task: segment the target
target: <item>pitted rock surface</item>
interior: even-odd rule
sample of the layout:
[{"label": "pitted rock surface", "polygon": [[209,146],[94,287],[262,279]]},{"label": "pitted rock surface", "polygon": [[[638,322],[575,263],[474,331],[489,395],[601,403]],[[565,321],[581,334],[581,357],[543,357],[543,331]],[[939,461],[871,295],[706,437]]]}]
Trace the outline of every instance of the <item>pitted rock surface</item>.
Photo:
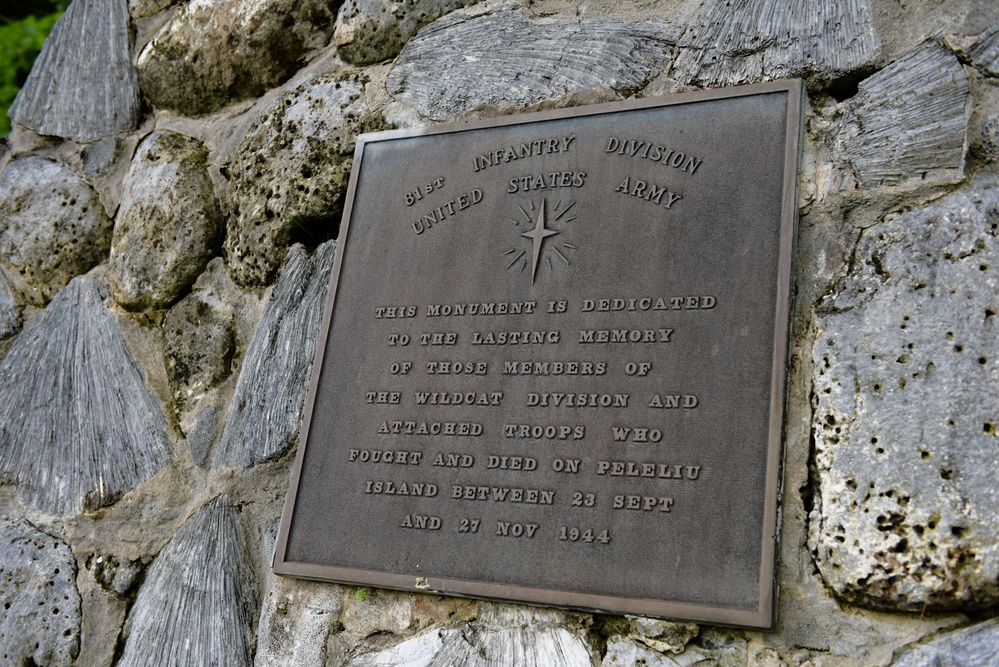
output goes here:
[{"label": "pitted rock surface", "polygon": [[193,0],[180,9],[140,53],[137,64],[140,87],[155,107],[174,110],[187,115],[207,113],[234,101],[254,97],[282,83],[303,65],[307,54],[312,50],[325,46],[333,32],[339,2],[319,0]]},{"label": "pitted rock surface", "polygon": [[235,325],[232,310],[222,300],[217,293],[207,290],[194,292],[180,301],[167,313],[163,324],[166,367],[175,401],[181,406],[193,405],[211,388],[217,385],[229,375],[235,346]]},{"label": "pitted rock surface", "polygon": [[367,78],[357,73],[320,76],[286,93],[256,121],[243,140],[229,170],[232,184],[231,208],[225,245],[228,270],[235,281],[243,285],[261,285],[271,281],[292,242],[313,244],[335,237],[351,168],[356,134],[388,128],[380,116],[370,111],[363,101],[363,87]]},{"label": "pitted rock surface", "polygon": [[26,521],[13,522],[0,518],[0,601],[3,611],[0,615],[0,665],[42,665],[56,667],[73,665],[80,649],[81,613],[81,598],[75,583],[77,565],[70,549],[63,541],[41,532]]},{"label": "pitted rock surface", "polygon": [[152,16],[178,3],[181,0],[128,0],[128,4],[129,12],[133,18],[137,19]]},{"label": "pitted rock surface", "polygon": [[115,225],[110,256],[109,280],[115,301],[132,311],[166,308],[186,291],[220,248],[223,234],[219,210],[207,172],[208,152],[199,140],[171,132],[153,132],[138,149],[124,183],[124,193]]},{"label": "pitted rock surface", "polygon": [[355,65],[370,65],[395,57],[420,28],[449,12],[474,2],[476,0],[346,0],[340,9],[333,41],[341,58]]},{"label": "pitted rock surface", "polygon": [[636,91],[669,66],[679,31],[651,21],[630,26],[613,19],[588,19],[570,22],[540,22],[529,20],[515,4],[508,4],[478,17],[468,12],[457,11],[423,28],[406,46],[388,78],[386,87],[393,97],[414,107],[423,116],[437,121],[456,120],[475,106],[508,104],[518,109],[571,94],[597,90],[611,90],[623,95]]},{"label": "pitted rock surface", "polygon": [[76,275],[83,274],[106,258],[110,247],[112,226],[96,194],[89,184],[60,163],[38,157],[26,157],[13,160],[0,172],[0,262],[14,286],[30,304],[43,306]]},{"label": "pitted rock surface", "polygon": [[816,505],[810,520],[812,550],[824,580],[837,595],[850,603],[901,610],[981,608],[999,603],[999,488],[993,481],[999,472],[999,400],[994,389],[999,383],[999,178],[983,175],[970,186],[924,208],[898,214],[862,232],[851,266],[832,294],[818,304],[815,322],[819,333],[813,349],[815,406],[812,430],[815,443]]}]

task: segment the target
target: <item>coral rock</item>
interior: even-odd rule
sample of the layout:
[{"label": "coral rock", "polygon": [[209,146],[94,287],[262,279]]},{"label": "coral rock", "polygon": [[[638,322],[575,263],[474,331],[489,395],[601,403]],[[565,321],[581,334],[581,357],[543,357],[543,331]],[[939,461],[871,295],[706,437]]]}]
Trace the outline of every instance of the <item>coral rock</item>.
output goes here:
[{"label": "coral rock", "polygon": [[449,12],[468,4],[470,0],[346,0],[340,9],[333,41],[341,58],[357,66],[374,64],[395,57],[420,28]]},{"label": "coral rock", "polygon": [[12,336],[20,331],[22,324],[21,310],[22,304],[20,300],[9,284],[2,270],[0,270],[0,341]]},{"label": "coral rock", "polygon": [[183,299],[167,313],[163,325],[165,344],[166,368],[175,400],[182,406],[193,405],[211,388],[223,381],[230,373],[230,365],[235,348],[234,317],[231,309],[226,306],[217,294],[211,291],[196,291]]},{"label": "coral rock", "polygon": [[999,663],[999,619],[993,619],[960,630],[946,633],[925,644],[911,649],[903,653],[892,663],[892,667],[940,667],[944,666],[977,667],[993,667]]},{"label": "coral rock", "polygon": [[948,36],[946,43],[962,58],[990,77],[999,77],[999,21],[976,34]]}]

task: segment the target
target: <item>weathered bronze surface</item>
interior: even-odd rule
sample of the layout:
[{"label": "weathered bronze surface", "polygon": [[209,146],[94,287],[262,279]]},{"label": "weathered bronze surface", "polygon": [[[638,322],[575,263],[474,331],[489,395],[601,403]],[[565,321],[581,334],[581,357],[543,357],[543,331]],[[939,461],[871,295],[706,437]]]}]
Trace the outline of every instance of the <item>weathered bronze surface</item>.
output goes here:
[{"label": "weathered bronze surface", "polygon": [[802,85],[796,81],[573,109],[459,125],[365,135],[358,144],[331,289],[301,439],[275,559],[277,573],[388,587],[761,627],[772,624],[777,505]]}]

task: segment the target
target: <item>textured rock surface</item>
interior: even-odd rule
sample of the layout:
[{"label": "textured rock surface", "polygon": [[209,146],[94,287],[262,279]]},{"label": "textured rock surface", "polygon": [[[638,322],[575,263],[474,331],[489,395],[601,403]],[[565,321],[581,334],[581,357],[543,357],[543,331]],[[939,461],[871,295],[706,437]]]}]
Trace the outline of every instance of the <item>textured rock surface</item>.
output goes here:
[{"label": "textured rock surface", "polygon": [[686,30],[678,43],[680,50],[670,74],[674,80],[706,87],[740,84],[798,76],[814,75],[824,80],[835,79],[858,68],[870,65],[881,45],[871,23],[870,9],[867,0],[820,0],[804,3],[787,0],[750,0],[742,3],[705,2],[701,13]]},{"label": "textured rock surface", "polygon": [[289,251],[284,270],[273,291],[270,302],[246,353],[214,463],[215,467],[246,467],[282,454],[296,440],[301,424],[303,407],[335,251],[335,242],[331,241],[323,245],[310,258],[298,244]]},{"label": "textured rock surface", "polygon": [[10,161],[0,174],[0,263],[25,299],[35,305],[43,305],[75,276],[84,273],[108,256],[112,227],[92,187],[62,164],[41,158],[29,157]]},{"label": "textured rock surface", "polygon": [[699,627],[693,623],[676,623],[655,619],[639,617],[627,617],[630,628],[628,636],[661,653],[681,653],[689,641],[698,635]]},{"label": "textured rock surface", "polygon": [[193,405],[211,388],[217,385],[229,375],[235,346],[234,315],[216,292],[203,290],[194,292],[177,303],[167,314],[163,324],[166,366],[175,400],[181,406]]},{"label": "textured rock surface", "polygon": [[186,434],[193,462],[197,465],[203,465],[207,459],[211,447],[215,440],[218,425],[219,409],[213,405],[203,409],[198,412]]},{"label": "textured rock surface", "polygon": [[242,142],[230,168],[232,209],[225,246],[229,271],[239,284],[265,284],[272,279],[291,241],[303,241],[311,244],[334,237],[337,228],[351,168],[356,133],[386,129],[379,116],[369,111],[362,97],[365,78],[356,73],[320,76],[287,93],[255,122]]},{"label": "textured rock surface", "polygon": [[128,0],[129,11],[133,18],[142,18],[154,15],[178,3],[180,0]]},{"label": "textured rock surface", "polygon": [[999,663],[999,618],[988,621],[956,631],[947,633],[925,644],[914,648],[900,655],[891,667],[991,667]]},{"label": "textured rock surface", "polygon": [[76,564],[69,546],[60,540],[37,530],[26,521],[13,523],[0,518],[0,601],[4,609],[0,617],[0,664],[13,666],[42,665],[54,667],[73,665],[80,649],[81,599],[75,584]]},{"label": "textured rock surface", "polygon": [[326,45],[333,31],[338,2],[319,0],[193,0],[182,8],[140,53],[137,63],[139,80],[142,90],[156,107],[175,110],[188,115],[210,112],[234,101],[256,96],[284,81],[302,66],[307,52]]},{"label": "textured rock surface", "polygon": [[483,605],[477,620],[461,627],[428,632],[386,650],[361,655],[347,663],[349,667],[387,667],[401,665],[412,667],[446,666],[455,667],[485,667],[489,665],[544,665],[552,667],[591,667],[593,661],[586,645],[570,628],[571,624],[564,613],[549,609],[524,608],[501,605]]},{"label": "textured rock surface", "polygon": [[223,231],[218,207],[207,171],[208,152],[199,140],[171,132],[154,132],[139,146],[125,181],[124,193],[115,224],[110,255],[110,285],[116,301],[132,311],[163,308],[174,302],[194,281],[221,246]]},{"label": "textured rock surface", "polygon": [[257,609],[256,583],[246,558],[244,539],[238,510],[229,505],[227,496],[220,496],[201,509],[189,519],[157,556],[137,597],[125,626],[127,637],[120,667],[166,667],[176,665],[225,665],[229,667],[252,665],[252,630]]},{"label": "textured rock surface", "polygon": [[934,42],[926,42],[876,74],[861,82],[857,95],[848,102],[836,141],[838,152],[851,163],[862,185],[895,184],[908,179],[924,179],[935,173],[948,182],[962,181],[967,127],[966,106],[970,89],[967,77],[957,58]]},{"label": "textured rock surface", "polygon": [[150,395],[112,316],[102,303],[108,293],[96,278],[82,277],[73,280],[47,307],[35,323],[18,337],[0,364],[0,475],[16,484],[18,495],[30,506],[56,515],[107,506],[148,478],[169,459],[165,420],[156,400]]},{"label": "textured rock surface", "polygon": [[1,268],[0,271],[0,340],[6,339],[20,331],[22,324],[21,308],[23,304],[10,286]]},{"label": "textured rock surface", "polygon": [[531,21],[513,5],[508,5],[479,17],[466,12],[455,12],[425,27],[406,46],[386,82],[392,96],[413,106],[422,116],[439,121],[457,119],[474,106],[505,103],[520,108],[573,93],[608,89],[624,94],[639,88],[669,65],[678,32],[655,22],[629,25],[608,18],[556,23]]},{"label": "textured rock surface", "polygon": [[964,59],[987,75],[994,77],[999,77],[999,21],[978,33],[971,35],[963,35],[949,36],[946,40],[947,44]]},{"label": "textured rock surface", "polygon": [[999,601],[999,549],[994,538],[999,530],[999,488],[992,482],[999,470],[996,454],[999,408],[994,389],[999,381],[999,348],[995,331],[999,302],[999,182],[988,177],[928,207],[902,214],[865,230],[857,246],[849,273],[819,307],[816,317],[819,335],[813,348],[815,408],[813,428],[819,494],[812,520],[812,546],[824,580],[841,598],[860,604],[902,609],[986,607]]},{"label": "textured rock surface", "polygon": [[395,57],[420,28],[453,10],[474,2],[476,0],[346,0],[340,9],[333,41],[341,58],[355,65],[369,65]]},{"label": "textured rock surface", "polygon": [[141,110],[135,72],[132,62],[132,46],[126,0],[75,0],[54,27],[34,65],[28,78],[9,110],[11,120],[40,134],[69,138],[78,142],[88,142],[136,128]]}]

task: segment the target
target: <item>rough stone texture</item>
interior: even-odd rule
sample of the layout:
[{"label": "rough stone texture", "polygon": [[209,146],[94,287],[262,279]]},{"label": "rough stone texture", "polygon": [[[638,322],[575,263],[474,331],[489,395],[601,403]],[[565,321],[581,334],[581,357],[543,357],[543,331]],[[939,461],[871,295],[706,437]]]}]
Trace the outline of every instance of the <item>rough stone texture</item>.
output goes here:
[{"label": "rough stone texture", "polygon": [[0,269],[0,340],[8,338],[21,331],[22,322],[21,309],[23,305],[18,296],[9,285],[2,269]]},{"label": "rough stone texture", "polygon": [[389,667],[403,665],[410,667],[485,667],[489,665],[544,665],[548,667],[592,667],[593,660],[585,643],[571,629],[564,613],[549,609],[527,608],[499,605],[483,605],[477,620],[460,627],[433,631],[420,635],[388,649],[358,656],[347,663],[347,667]]},{"label": "rough stone texture", "polygon": [[190,518],[163,549],[150,568],[145,582],[139,591],[125,627],[127,638],[119,667],[172,667],[176,665],[224,665],[228,667],[248,666],[252,664],[252,631],[258,607],[255,582],[246,557],[244,539],[238,510],[230,505],[225,495],[215,499]]},{"label": "rough stone texture", "polygon": [[925,42],[889,66],[860,83],[858,94],[847,103],[835,143],[839,154],[851,163],[861,184],[867,187],[881,184],[892,185],[908,179],[924,179],[935,176],[949,182],[958,182],[963,179],[967,125],[966,106],[969,96],[968,78],[957,59],[949,52],[934,42]]},{"label": "rough stone texture", "polygon": [[999,618],[988,621],[956,631],[947,633],[925,644],[906,651],[897,658],[891,667],[992,667],[999,663]]},{"label": "rough stone texture", "polygon": [[695,623],[676,623],[655,619],[640,617],[627,617],[630,626],[629,637],[642,643],[660,653],[681,653],[690,640],[697,636],[699,629]]},{"label": "rough stone texture", "polygon": [[135,70],[132,63],[132,44],[126,0],[75,0],[55,25],[35,63],[29,76],[8,112],[11,120],[40,134],[68,138],[78,142],[91,142],[103,137],[133,130],[137,127],[140,111]]},{"label": "rough stone texture", "polygon": [[167,307],[187,290],[221,246],[223,231],[218,207],[207,171],[208,153],[201,141],[175,133],[158,131],[150,135],[138,149],[126,178],[124,192],[114,229],[110,255],[110,285],[116,301],[129,310],[147,310]]},{"label": "rough stone texture", "polygon": [[133,18],[142,18],[152,16],[178,3],[180,0],[128,0],[128,5],[129,11]]},{"label": "rough stone texture", "polygon": [[999,77],[999,21],[973,35],[955,35],[946,37],[946,43],[964,60],[980,70],[985,74],[992,77]]},{"label": "rough stone texture", "polygon": [[230,375],[232,358],[235,348],[235,325],[232,311],[213,290],[199,290],[189,295],[176,304],[167,314],[164,320],[165,356],[167,371],[175,401],[182,406],[193,405],[211,388],[217,385]]},{"label": "rough stone texture", "polygon": [[197,465],[203,465],[207,459],[211,447],[214,442],[218,424],[219,409],[213,405],[198,412],[186,434],[193,462]]},{"label": "rough stone texture", "polygon": [[612,19],[588,19],[570,22],[540,22],[530,20],[512,3],[484,15],[474,16],[469,12],[455,12],[425,27],[407,44],[387,80],[388,91],[396,98],[414,107],[422,116],[438,121],[457,119],[477,105],[507,104],[520,108],[573,93],[609,89],[625,95],[639,88],[669,65],[678,32],[652,21],[631,26]]},{"label": "rough stone texture", "polygon": [[285,94],[255,122],[243,140],[229,170],[231,181],[231,209],[226,242],[227,266],[234,280],[241,284],[266,284],[272,279],[290,243],[295,241],[313,244],[335,236],[352,164],[356,134],[387,128],[379,116],[369,111],[362,96],[366,78],[356,73],[321,75]]},{"label": "rough stone texture", "polygon": [[341,58],[355,65],[370,65],[395,57],[420,28],[449,12],[474,2],[476,0],[346,0],[340,9],[333,41]]},{"label": "rough stone texture", "polygon": [[837,595],[852,603],[909,610],[988,607],[999,601],[999,490],[993,481],[999,470],[996,454],[999,408],[994,389],[999,381],[999,349],[995,329],[999,303],[999,181],[990,175],[928,207],[898,215],[866,230],[858,242],[849,272],[816,310],[817,337],[813,351],[815,407],[813,429],[819,492],[811,521],[811,542],[822,577]]},{"label": "rough stone texture", "polygon": [[80,650],[81,598],[75,584],[76,563],[69,546],[62,541],[38,530],[26,521],[12,522],[0,518],[0,601],[4,609],[0,617],[0,664],[15,666],[40,665],[55,667],[72,665]]},{"label": "rough stone texture", "polygon": [[303,404],[306,394],[336,246],[332,240],[323,245],[309,258],[302,246],[296,245],[289,251],[284,270],[273,291],[268,308],[247,350],[213,466],[218,467],[246,467],[283,454],[296,439],[301,425]]},{"label": "rough stone texture", "polygon": [[66,514],[108,506],[164,466],[169,459],[165,420],[156,400],[150,395],[110,312],[105,308],[106,288],[94,277],[75,278],[49,305],[34,324],[17,338],[0,365],[0,476],[16,484],[19,497],[30,506],[54,514]]},{"label": "rough stone texture", "polygon": [[61,164],[41,158],[28,157],[12,160],[0,174],[0,262],[17,289],[30,304],[42,306],[75,276],[84,273],[107,257],[111,238],[112,225],[93,190],[85,181]]},{"label": "rough stone texture", "polygon": [[643,643],[617,636],[608,639],[606,653],[600,663],[600,667],[736,667],[747,666],[745,645],[727,647],[721,650],[716,648],[708,649],[692,646],[678,654],[665,654],[652,650]]},{"label": "rough stone texture", "polygon": [[309,51],[326,45],[332,33],[339,2],[327,0],[192,0],[179,11],[142,50],[137,61],[139,84],[155,107],[174,110],[187,115],[207,113],[234,101],[257,96],[284,81],[302,66]]},{"label": "rough stone texture", "polygon": [[704,87],[715,87],[810,75],[825,80],[836,79],[858,68],[869,66],[879,50],[880,42],[871,23],[870,9],[867,0],[820,0],[804,3],[791,0],[751,0],[742,3],[704,2],[702,12],[686,30],[678,43],[680,50],[670,74],[671,79]]}]

